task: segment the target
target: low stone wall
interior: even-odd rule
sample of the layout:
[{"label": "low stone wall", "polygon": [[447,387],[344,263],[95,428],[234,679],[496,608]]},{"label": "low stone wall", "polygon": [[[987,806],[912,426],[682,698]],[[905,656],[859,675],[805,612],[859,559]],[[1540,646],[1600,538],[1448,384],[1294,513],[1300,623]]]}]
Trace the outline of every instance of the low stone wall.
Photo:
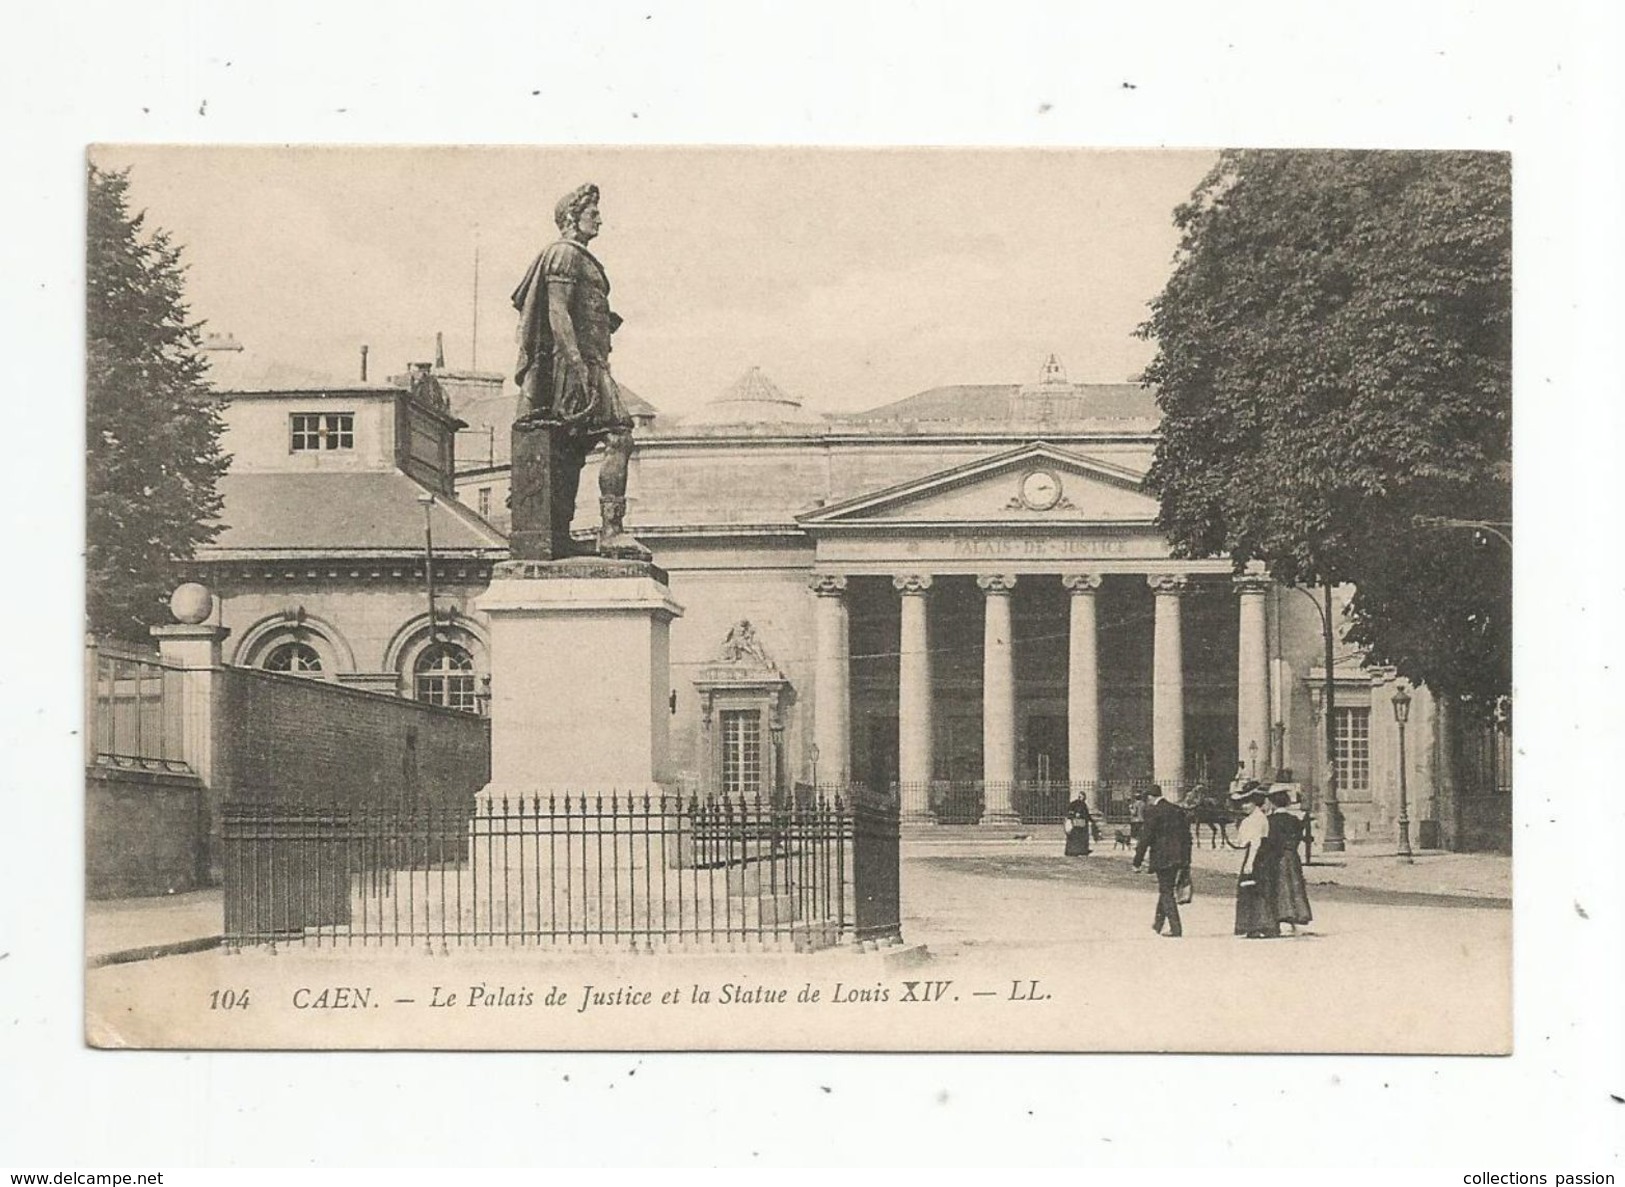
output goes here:
[{"label": "low stone wall", "polygon": [[169,894],[193,889],[206,883],[209,875],[207,842],[209,827],[205,790],[200,780],[191,774],[124,769],[100,764],[86,769],[86,893],[92,899]]}]

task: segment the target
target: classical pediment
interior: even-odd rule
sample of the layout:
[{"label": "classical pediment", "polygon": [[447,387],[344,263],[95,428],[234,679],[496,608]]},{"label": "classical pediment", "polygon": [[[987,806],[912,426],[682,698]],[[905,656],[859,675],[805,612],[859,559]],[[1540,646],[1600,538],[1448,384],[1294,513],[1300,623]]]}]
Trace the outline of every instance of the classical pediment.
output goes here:
[{"label": "classical pediment", "polygon": [[799,522],[810,531],[899,527],[998,525],[1005,526],[1142,526],[1154,522],[1158,501],[1142,490],[1142,474],[1038,441],[1021,447],[800,515]]}]

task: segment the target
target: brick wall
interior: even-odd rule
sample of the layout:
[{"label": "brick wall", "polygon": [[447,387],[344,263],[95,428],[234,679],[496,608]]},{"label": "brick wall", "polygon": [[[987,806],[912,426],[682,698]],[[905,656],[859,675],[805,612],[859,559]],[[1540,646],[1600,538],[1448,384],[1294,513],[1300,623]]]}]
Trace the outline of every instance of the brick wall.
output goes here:
[{"label": "brick wall", "polygon": [[90,899],[166,894],[193,889],[208,880],[206,841],[208,829],[203,786],[195,776],[112,769],[98,766],[86,769],[86,890]]},{"label": "brick wall", "polygon": [[455,802],[467,800],[490,779],[490,727],[486,718],[324,682],[251,669],[230,668],[225,673],[223,705],[223,763],[218,796],[316,800],[347,803],[418,801]]}]

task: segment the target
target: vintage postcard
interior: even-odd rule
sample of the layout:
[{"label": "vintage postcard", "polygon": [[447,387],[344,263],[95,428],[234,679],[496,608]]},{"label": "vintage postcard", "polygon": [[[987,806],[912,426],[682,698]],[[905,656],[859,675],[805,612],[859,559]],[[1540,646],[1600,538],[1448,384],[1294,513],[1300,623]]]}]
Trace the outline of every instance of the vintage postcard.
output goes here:
[{"label": "vintage postcard", "polygon": [[96,146],[88,151],[86,806],[86,1036],[95,1047],[210,1048],[1507,1053],[1512,1043],[1510,160],[1504,153]]}]

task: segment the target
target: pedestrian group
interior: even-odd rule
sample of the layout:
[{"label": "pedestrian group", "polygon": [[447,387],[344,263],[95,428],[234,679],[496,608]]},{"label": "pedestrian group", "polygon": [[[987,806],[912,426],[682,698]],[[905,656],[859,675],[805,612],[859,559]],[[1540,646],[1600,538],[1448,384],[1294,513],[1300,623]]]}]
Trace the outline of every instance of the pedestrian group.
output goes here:
[{"label": "pedestrian group", "polygon": [[[1313,920],[1299,851],[1308,829],[1307,812],[1295,788],[1284,785],[1269,786],[1239,779],[1229,798],[1233,806],[1246,812],[1228,845],[1243,852],[1236,887],[1235,935],[1251,939],[1280,937],[1284,923],[1293,935]],[[1190,813],[1158,786],[1152,786],[1144,798],[1136,797],[1130,804],[1130,836],[1134,845],[1133,868],[1147,867],[1159,880],[1153,930],[1171,938],[1183,935],[1179,906],[1192,902],[1191,864],[1192,840]],[[1068,805],[1064,820],[1067,856],[1086,856],[1100,832],[1082,796]]]}]

